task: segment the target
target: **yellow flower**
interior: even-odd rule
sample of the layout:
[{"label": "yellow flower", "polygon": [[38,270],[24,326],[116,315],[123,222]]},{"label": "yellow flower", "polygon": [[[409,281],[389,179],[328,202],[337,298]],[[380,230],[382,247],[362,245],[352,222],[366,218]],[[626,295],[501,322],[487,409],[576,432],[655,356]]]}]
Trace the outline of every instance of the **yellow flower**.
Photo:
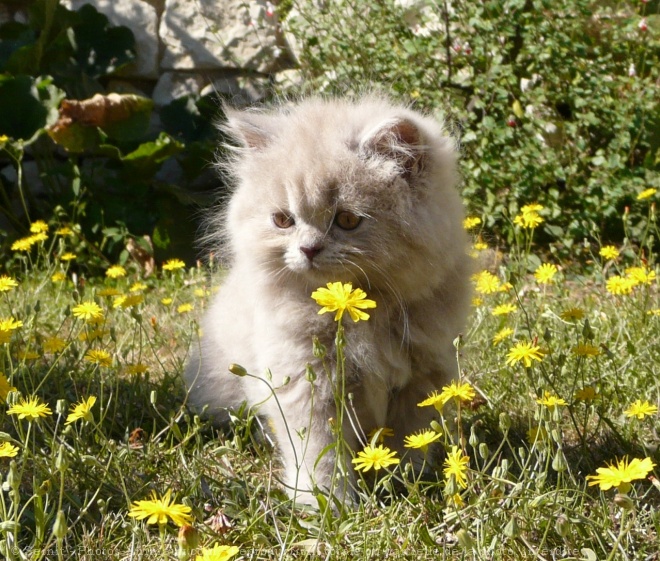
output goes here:
[{"label": "yellow flower", "polygon": [[34,360],[40,357],[40,355],[34,351],[25,349],[19,349],[17,352],[17,357],[21,360]]},{"label": "yellow flower", "polygon": [[524,214],[522,215],[537,213],[544,209],[545,208],[541,205],[537,203],[530,203],[532,204],[524,205],[520,210],[521,214]]},{"label": "yellow flower", "polygon": [[144,290],[148,288],[149,287],[145,284],[140,282],[136,282],[130,287],[129,291],[132,292],[139,292]]},{"label": "yellow flower", "polygon": [[137,364],[133,364],[127,365],[125,371],[129,374],[140,374],[144,373],[148,370],[148,366],[145,365],[141,363],[135,363]]},{"label": "yellow flower", "polygon": [[468,456],[464,455],[461,449],[453,445],[444,462],[444,467],[443,471],[446,479],[449,480],[451,476],[453,476],[457,485],[463,488],[467,488],[467,480],[466,476],[469,465],[469,460]]},{"label": "yellow flower", "polygon": [[113,265],[107,269],[105,273],[107,277],[115,279],[124,277],[127,273],[125,268],[120,265]]},{"label": "yellow flower", "polygon": [[99,319],[103,317],[103,310],[99,305],[92,301],[86,301],[72,308],[72,312],[75,317],[87,321]]},{"label": "yellow flower", "polygon": [[646,311],[647,315],[660,316],[660,308],[657,308]]},{"label": "yellow flower", "polygon": [[473,249],[476,251],[482,251],[488,248],[488,244],[482,241],[478,241],[473,244]]},{"label": "yellow flower", "polygon": [[607,280],[606,287],[607,291],[614,295],[627,295],[631,293],[636,283],[633,279],[629,278],[625,278],[618,275],[614,275]]},{"label": "yellow flower", "polygon": [[0,400],[5,401],[9,393],[13,391],[17,391],[15,387],[11,386],[8,380],[4,374],[0,373]]},{"label": "yellow flower", "polygon": [[92,363],[108,367],[112,365],[112,357],[107,351],[103,350],[89,350],[84,357],[85,360]]},{"label": "yellow flower", "polygon": [[514,331],[512,328],[506,327],[496,333],[492,340],[493,346],[495,346],[499,344],[506,339],[513,335]]},{"label": "yellow flower", "polygon": [[545,391],[543,397],[536,399],[537,403],[546,407],[551,410],[558,406],[564,406],[568,404],[564,399],[552,394],[548,391]]},{"label": "yellow flower", "polygon": [[116,288],[112,287],[107,287],[100,290],[96,293],[99,297],[110,297],[117,296],[121,295],[121,291]]},{"label": "yellow flower", "polygon": [[385,427],[376,427],[369,432],[367,436],[370,443],[373,438],[377,435],[376,443],[381,444],[383,443],[385,438],[394,436],[394,432],[391,428]]},{"label": "yellow flower", "polygon": [[69,261],[74,260],[77,258],[76,254],[75,254],[71,252],[66,252],[60,256],[60,260],[65,261]]},{"label": "yellow flower", "polygon": [[6,275],[2,275],[0,278],[0,292],[7,292],[18,286],[18,284],[16,280]]},{"label": "yellow flower", "polygon": [[32,246],[36,243],[36,239],[32,236],[27,237],[16,240],[12,245],[11,248],[12,251],[29,251]]},{"label": "yellow flower", "polygon": [[482,298],[476,297],[474,297],[471,302],[471,304],[473,307],[477,307],[482,306],[484,302]]},{"label": "yellow flower", "polygon": [[362,320],[368,320],[370,315],[361,310],[372,308],[376,308],[376,302],[366,298],[366,293],[360,288],[353,289],[352,283],[347,283],[336,282],[332,283],[327,283],[327,287],[322,287],[313,292],[311,296],[322,309],[317,313],[322,314],[329,312],[336,312],[334,320],[339,322],[346,310],[354,322]]},{"label": "yellow flower", "polygon": [[582,319],[586,313],[583,309],[576,307],[571,307],[560,313],[560,318],[566,321],[576,321]]},{"label": "yellow flower", "polygon": [[658,411],[658,407],[645,400],[644,402],[638,399],[634,402],[631,405],[624,413],[628,417],[637,417],[638,419],[642,419],[646,416],[655,415]]},{"label": "yellow flower", "polygon": [[131,505],[128,515],[139,520],[147,519],[147,524],[156,524],[163,525],[167,523],[169,518],[178,526],[190,525],[193,520],[191,514],[192,510],[189,506],[173,503],[171,499],[171,492],[169,489],[160,500],[154,491],[152,491],[152,499],[136,501]]},{"label": "yellow flower", "polygon": [[96,396],[91,396],[86,400],[81,402],[71,407],[70,413],[67,417],[65,424],[71,424],[77,420],[82,419],[86,421],[93,421],[93,417],[91,410],[96,401]]},{"label": "yellow flower", "polygon": [[106,335],[110,333],[111,330],[98,328],[93,330],[85,332],[80,333],[78,337],[79,341],[88,341],[90,342],[102,338]]},{"label": "yellow flower", "polygon": [[601,353],[600,349],[590,344],[585,343],[581,343],[572,348],[572,353],[578,356],[590,357],[594,357],[600,355]]},{"label": "yellow flower", "polygon": [[539,284],[547,284],[551,282],[558,271],[557,267],[553,264],[549,264],[545,263],[547,264],[543,264],[535,271],[534,276]]},{"label": "yellow flower", "polygon": [[166,271],[172,271],[183,268],[185,267],[185,263],[182,260],[178,259],[170,259],[163,264],[162,269]]},{"label": "yellow flower", "polygon": [[49,353],[54,353],[61,352],[66,346],[66,341],[58,337],[49,337],[44,340],[43,344],[43,348],[44,352]]},{"label": "yellow flower", "polygon": [[17,415],[19,419],[26,419],[29,421],[33,421],[52,414],[52,412],[48,406],[40,402],[38,398],[35,397],[27,399],[21,398],[20,402],[16,404],[6,411],[11,415]]},{"label": "yellow flower", "polygon": [[356,470],[364,471],[365,472],[372,468],[376,471],[380,470],[381,468],[400,463],[399,458],[395,458],[396,453],[391,451],[389,448],[380,445],[376,447],[367,446],[361,451],[357,455],[352,461]]},{"label": "yellow flower", "polygon": [[459,493],[454,494],[447,497],[446,498],[448,506],[452,506],[456,508],[461,508],[465,505],[463,499]]},{"label": "yellow flower", "polygon": [[507,315],[511,313],[516,311],[516,305],[509,303],[505,303],[495,307],[491,310],[491,314],[495,316],[502,315]]},{"label": "yellow flower", "polygon": [[38,220],[30,224],[30,232],[34,234],[46,233],[49,229],[49,226],[42,220]]},{"label": "yellow flower", "polygon": [[19,320],[15,320],[13,317],[9,317],[0,320],[0,331],[12,331],[17,329],[23,326],[23,322]]},{"label": "yellow flower", "polygon": [[448,385],[443,387],[439,397],[441,399],[446,403],[452,398],[458,401],[468,402],[475,398],[475,389],[468,383],[458,383],[455,379]]},{"label": "yellow flower", "polygon": [[657,193],[657,189],[653,188],[649,188],[641,192],[637,195],[637,200],[642,200],[647,199],[651,197]]},{"label": "yellow flower", "polygon": [[592,386],[586,386],[575,393],[575,398],[582,401],[590,401],[595,399],[598,395],[595,388]]},{"label": "yellow flower", "polygon": [[55,231],[55,234],[61,236],[69,236],[73,235],[73,231],[70,227],[66,226],[64,226]]},{"label": "yellow flower", "polygon": [[195,561],[227,561],[239,553],[239,549],[237,546],[215,545],[211,549],[203,548],[200,555],[196,555]]},{"label": "yellow flower", "polygon": [[475,283],[475,291],[482,294],[490,294],[498,292],[501,288],[501,284],[498,277],[486,270],[484,270],[472,276]]},{"label": "yellow flower", "polygon": [[161,303],[166,306],[168,306],[172,304],[173,300],[172,298],[168,297],[161,299]]},{"label": "yellow flower", "polygon": [[530,211],[526,213],[522,212],[514,218],[514,224],[521,226],[523,228],[529,229],[533,229],[540,225],[544,220],[537,212]]},{"label": "yellow flower", "polygon": [[427,430],[415,434],[406,436],[404,442],[404,446],[408,448],[421,449],[425,453],[426,453],[430,444],[441,438],[442,434],[432,430]]},{"label": "yellow flower", "polygon": [[597,469],[597,475],[587,475],[586,480],[592,479],[588,486],[599,485],[601,490],[606,491],[613,487],[617,487],[620,493],[626,493],[630,490],[631,486],[630,482],[637,479],[644,479],[655,465],[649,457],[642,459],[633,458],[629,463],[626,456],[622,459],[617,461],[617,465],[611,464],[606,467]]},{"label": "yellow flower", "polygon": [[67,279],[65,273],[59,271],[54,273],[51,277],[51,281],[55,283],[61,282]]},{"label": "yellow flower", "polygon": [[481,224],[482,220],[478,217],[466,217],[463,221],[463,228],[466,230],[470,230],[480,224]]},{"label": "yellow flower", "polygon": [[635,285],[640,284],[651,284],[656,279],[656,275],[655,271],[642,266],[627,268],[625,272],[628,279],[632,279],[635,283]]},{"label": "yellow flower", "polygon": [[531,368],[533,360],[540,361],[542,360],[544,354],[540,349],[540,347],[534,345],[530,342],[518,342],[514,347],[510,349],[507,357],[506,364],[513,365],[519,362],[522,362],[526,368]]},{"label": "yellow flower", "polygon": [[117,296],[113,302],[113,308],[119,308],[117,307],[128,308],[133,307],[138,305],[144,301],[144,296],[141,294],[133,294],[129,295]]},{"label": "yellow flower", "polygon": [[543,441],[547,440],[548,436],[547,429],[543,426],[537,426],[530,428],[527,432],[527,440],[530,445],[534,445],[535,442],[539,441]]},{"label": "yellow flower", "polygon": [[0,457],[15,457],[20,449],[8,442],[2,442],[0,445]]},{"label": "yellow flower", "polygon": [[180,304],[177,308],[177,312],[180,314],[187,313],[193,310],[194,308],[192,304],[188,303]]},{"label": "yellow flower", "polygon": [[608,245],[601,248],[598,254],[605,259],[610,260],[614,260],[620,255],[619,251],[616,247],[611,245]]},{"label": "yellow flower", "polygon": [[429,395],[426,399],[416,405],[419,407],[434,406],[438,412],[442,413],[442,409],[446,402],[445,395],[444,395],[435,391]]}]

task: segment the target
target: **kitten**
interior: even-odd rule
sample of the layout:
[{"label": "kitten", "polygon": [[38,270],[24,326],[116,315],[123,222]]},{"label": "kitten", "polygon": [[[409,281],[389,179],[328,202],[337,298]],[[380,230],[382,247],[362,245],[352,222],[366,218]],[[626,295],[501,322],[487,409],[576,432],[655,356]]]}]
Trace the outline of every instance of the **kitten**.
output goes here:
[{"label": "kitten", "polygon": [[[191,405],[220,421],[227,418],[226,409],[238,408],[245,401],[269,419],[283,463],[285,487],[300,502],[314,503],[313,486],[329,489],[335,461],[333,453],[320,454],[334,439],[330,420],[338,417],[331,387],[320,361],[312,353],[313,336],[329,349],[326,360],[333,362],[336,327],[333,314],[318,315],[319,307],[309,295],[316,289],[336,280],[362,288],[377,304],[368,321],[352,322],[347,313],[343,319],[346,337],[346,394],[352,394],[353,425],[346,419],[343,437],[356,452],[366,443],[361,436],[378,427],[392,427],[395,436],[385,444],[404,454],[403,437],[430,425],[434,408],[416,406],[430,393],[451,381],[457,373],[453,340],[463,328],[469,301],[469,270],[461,200],[456,190],[456,152],[454,143],[437,121],[373,95],[357,101],[313,99],[267,111],[228,111],[224,129],[239,145],[226,168],[235,186],[225,212],[214,219],[231,261],[228,276],[203,320],[199,355],[192,358],[185,373]],[[227,370],[235,362],[263,380],[236,376]],[[311,363],[317,375],[313,385],[305,378],[306,364]],[[349,464],[342,470],[351,481],[353,474]]]}]

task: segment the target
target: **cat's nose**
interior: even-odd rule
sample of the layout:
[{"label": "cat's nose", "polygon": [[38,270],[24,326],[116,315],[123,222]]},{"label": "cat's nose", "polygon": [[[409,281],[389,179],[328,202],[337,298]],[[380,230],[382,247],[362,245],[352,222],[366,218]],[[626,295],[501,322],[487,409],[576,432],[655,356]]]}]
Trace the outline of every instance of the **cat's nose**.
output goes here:
[{"label": "cat's nose", "polygon": [[318,245],[314,245],[308,247],[304,246],[300,246],[300,250],[311,262],[315,256],[319,254],[322,250],[324,246]]}]

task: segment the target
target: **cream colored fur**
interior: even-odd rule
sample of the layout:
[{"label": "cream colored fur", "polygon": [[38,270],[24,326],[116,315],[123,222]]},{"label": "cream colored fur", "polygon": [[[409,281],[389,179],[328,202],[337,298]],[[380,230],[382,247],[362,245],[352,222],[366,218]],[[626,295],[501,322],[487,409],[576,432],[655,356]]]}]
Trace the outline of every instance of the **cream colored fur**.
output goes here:
[{"label": "cream colored fur", "polygon": [[[227,408],[237,408],[245,401],[270,419],[284,468],[283,483],[300,502],[315,502],[309,491],[316,485],[328,489],[335,455],[318,456],[333,439],[328,419],[338,417],[330,386],[319,360],[311,354],[314,335],[328,348],[328,359],[333,360],[336,325],[332,314],[318,315],[319,307],[309,295],[329,281],[351,282],[378,302],[369,319],[355,324],[345,315],[347,381],[362,432],[387,425],[396,435],[389,445],[403,454],[403,437],[428,426],[434,411],[416,405],[456,376],[455,350],[451,342],[463,329],[469,301],[469,270],[461,200],[456,192],[455,145],[437,121],[378,97],[367,97],[356,101],[313,99],[265,111],[240,112],[229,110],[225,129],[239,145],[226,169],[235,185],[226,210],[216,216],[214,228],[223,241],[231,269],[202,323],[201,353],[190,361],[185,374],[191,405],[222,421]],[[356,230],[344,231],[332,222],[337,213],[347,209],[363,218]],[[230,363],[237,363],[265,381],[270,370],[277,400],[272,397],[269,385],[249,377],[239,377],[227,371]],[[290,228],[277,228],[271,216],[279,211],[291,215],[296,223]],[[364,443],[347,422],[344,431],[350,446],[357,451]],[[313,390],[304,376],[306,365],[311,362],[317,374]],[[300,247],[323,247],[311,260]],[[303,439],[297,432],[306,428]]]}]

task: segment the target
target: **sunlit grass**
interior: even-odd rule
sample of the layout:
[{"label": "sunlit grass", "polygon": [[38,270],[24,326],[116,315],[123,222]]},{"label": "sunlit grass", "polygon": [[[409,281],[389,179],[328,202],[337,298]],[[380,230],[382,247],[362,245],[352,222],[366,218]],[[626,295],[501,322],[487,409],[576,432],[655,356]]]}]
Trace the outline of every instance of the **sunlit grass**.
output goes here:
[{"label": "sunlit grass", "polygon": [[[259,419],[236,411],[232,430],[219,431],[187,413],[180,371],[199,335],[196,321],[215,291],[210,271],[173,260],[148,277],[136,262],[98,266],[98,252],[77,238],[76,226],[40,225],[6,257],[0,280],[0,449],[0,550],[7,559],[224,559],[330,558],[337,559],[431,558],[436,559],[643,559],[657,552],[660,488],[652,475],[657,472],[660,333],[660,299],[652,250],[653,229],[640,244],[585,245],[577,248],[572,263],[535,250],[534,234],[544,209],[530,206],[533,220],[518,220],[518,242],[509,255],[494,257],[481,241],[470,258],[491,265],[475,276],[475,299],[469,330],[456,342],[462,380],[437,391],[420,405],[436,407],[437,419],[425,432],[408,436],[409,448],[423,450],[425,472],[414,472],[388,449],[388,428],[376,432],[354,461],[359,472],[358,503],[344,510],[319,493],[319,511],[295,509],[278,484],[279,468]],[[480,223],[473,219],[465,225],[476,230]]]}]

